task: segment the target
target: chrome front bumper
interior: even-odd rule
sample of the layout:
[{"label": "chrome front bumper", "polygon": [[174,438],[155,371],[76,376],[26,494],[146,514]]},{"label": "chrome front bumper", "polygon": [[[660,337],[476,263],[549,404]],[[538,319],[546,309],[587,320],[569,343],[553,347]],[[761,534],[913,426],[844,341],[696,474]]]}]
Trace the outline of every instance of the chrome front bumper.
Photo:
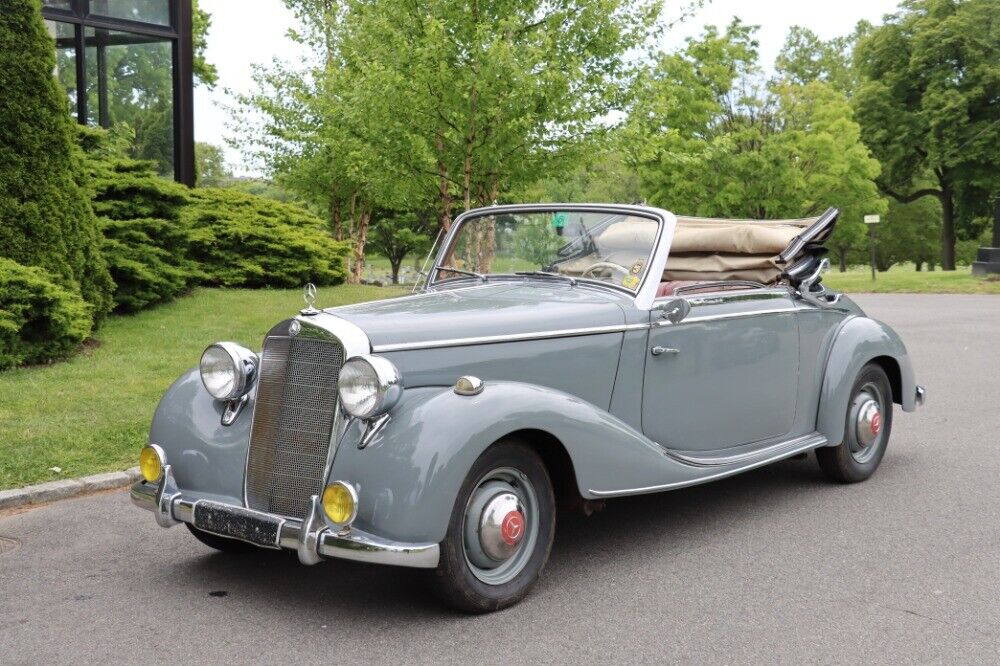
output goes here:
[{"label": "chrome front bumper", "polygon": [[[281,524],[278,545],[282,548],[296,550],[302,564],[315,564],[325,558],[337,558],[372,563],[421,568],[435,568],[439,560],[439,545],[435,543],[403,543],[386,539],[352,528],[335,531],[328,527],[320,511],[318,499],[314,497],[312,514],[303,519],[285,518]],[[185,497],[176,487],[170,466],[166,464],[161,482],[155,485],[141,480],[131,487],[130,493],[133,504],[154,513],[157,523],[165,528],[183,522],[194,525],[195,506],[199,500]],[[243,507],[234,507],[239,510],[246,511]]]}]

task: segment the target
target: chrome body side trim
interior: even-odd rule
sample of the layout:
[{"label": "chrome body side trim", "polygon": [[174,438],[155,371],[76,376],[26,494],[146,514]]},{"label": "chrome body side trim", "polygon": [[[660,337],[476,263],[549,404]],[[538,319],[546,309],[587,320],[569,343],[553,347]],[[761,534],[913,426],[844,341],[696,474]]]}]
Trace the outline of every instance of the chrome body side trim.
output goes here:
[{"label": "chrome body side trim", "polygon": [[[295,550],[304,564],[313,564],[325,558],[338,558],[370,563],[420,568],[434,568],[438,565],[440,549],[438,543],[411,543],[394,541],[353,528],[339,530],[331,529],[321,520],[317,522],[315,513],[304,520],[284,517],[280,527],[279,545],[284,549]],[[133,504],[154,513],[160,526],[170,526],[179,522],[194,523],[194,507],[197,501],[177,493],[165,495],[163,503],[158,500],[162,486],[141,481],[131,486],[130,495]],[[314,511],[321,511],[314,502]]]},{"label": "chrome body side trim", "polygon": [[665,326],[681,326],[690,323],[750,317],[782,313],[798,312],[799,308],[791,307],[780,307],[754,311],[725,313],[713,315],[697,316],[688,317],[674,325],[668,321],[661,321],[655,322],[654,326],[658,327]]},{"label": "chrome body side trim", "polygon": [[915,403],[917,407],[923,406],[925,404],[927,392],[925,387],[922,385],[917,385],[915,389]]},{"label": "chrome body side trim", "polygon": [[763,310],[688,317],[676,324],[665,320],[648,323],[641,323],[535,332],[434,340],[411,343],[397,343],[373,346],[373,352],[378,353],[440,348],[537,340],[624,332],[634,330],[644,330],[652,327],[671,326],[681,326],[691,323],[791,312],[797,312],[802,309],[790,306]]},{"label": "chrome body side trim", "polygon": [[[785,447],[778,451],[741,465],[734,465],[716,473],[684,481],[667,484],[636,488],[630,488],[611,490],[600,490],[588,489],[592,495],[599,498],[614,497],[643,494],[675,489],[696,485],[734,475],[785,458],[826,445],[827,439],[817,433],[785,442]],[[664,449],[664,454],[673,458],[668,452]]]},{"label": "chrome body side trim", "polygon": [[521,341],[603,334],[608,333],[619,333],[631,330],[648,329],[649,323],[634,324],[593,327],[513,334],[435,340],[412,343],[398,343],[382,345],[376,345],[373,349],[374,353],[462,346]]}]

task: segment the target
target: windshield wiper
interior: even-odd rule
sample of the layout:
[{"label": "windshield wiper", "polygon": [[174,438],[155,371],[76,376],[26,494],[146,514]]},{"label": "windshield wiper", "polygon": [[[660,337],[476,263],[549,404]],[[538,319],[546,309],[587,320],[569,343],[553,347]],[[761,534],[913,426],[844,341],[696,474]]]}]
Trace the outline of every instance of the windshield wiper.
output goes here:
[{"label": "windshield wiper", "polygon": [[438,272],[444,271],[445,272],[450,272],[476,277],[484,283],[488,281],[488,277],[485,275],[477,272],[445,266],[437,266],[436,268]]},{"label": "windshield wiper", "polygon": [[513,273],[518,276],[532,276],[549,277],[568,280],[571,286],[575,286],[577,282],[576,278],[570,276],[555,272],[536,270],[534,271],[517,271]]}]

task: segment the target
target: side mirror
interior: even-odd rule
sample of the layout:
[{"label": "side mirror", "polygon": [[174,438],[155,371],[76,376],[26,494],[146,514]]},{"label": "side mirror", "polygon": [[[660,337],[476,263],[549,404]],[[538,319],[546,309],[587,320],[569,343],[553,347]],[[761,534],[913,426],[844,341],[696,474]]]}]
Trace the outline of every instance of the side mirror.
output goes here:
[{"label": "side mirror", "polygon": [[690,313],[691,307],[690,303],[686,299],[680,298],[675,298],[656,305],[653,309],[660,311],[660,317],[672,324],[676,324],[680,322]]}]

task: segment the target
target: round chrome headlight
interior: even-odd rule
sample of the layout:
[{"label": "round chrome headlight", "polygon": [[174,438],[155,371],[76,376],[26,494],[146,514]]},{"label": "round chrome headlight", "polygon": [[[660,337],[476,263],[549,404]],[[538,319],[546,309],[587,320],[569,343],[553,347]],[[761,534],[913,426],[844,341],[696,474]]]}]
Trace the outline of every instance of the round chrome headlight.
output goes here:
[{"label": "round chrome headlight", "polygon": [[382,357],[371,355],[363,355],[350,358],[341,369],[338,381],[339,400],[347,413],[355,417],[365,419],[383,414],[391,409],[399,399],[402,390],[400,373],[393,363]]},{"label": "round chrome headlight", "polygon": [[207,391],[215,398],[221,400],[232,400],[240,397],[251,389],[256,378],[257,364],[257,356],[251,351],[233,342],[217,342],[206,348],[201,357],[200,366],[201,379]]}]

